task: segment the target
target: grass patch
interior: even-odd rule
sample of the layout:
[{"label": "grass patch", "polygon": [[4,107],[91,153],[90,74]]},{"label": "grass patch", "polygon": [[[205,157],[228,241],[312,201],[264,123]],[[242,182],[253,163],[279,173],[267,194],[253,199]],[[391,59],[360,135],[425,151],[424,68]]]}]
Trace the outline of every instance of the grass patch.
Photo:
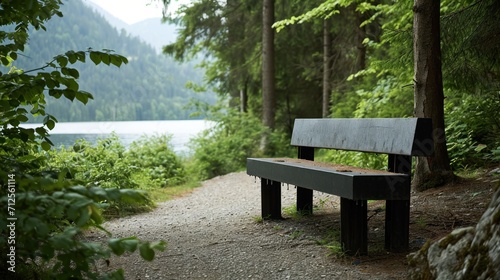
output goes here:
[{"label": "grass patch", "polygon": [[480,168],[473,168],[465,167],[454,172],[459,177],[467,179],[476,179],[484,175],[487,171],[486,169]]},{"label": "grass patch", "polygon": [[189,182],[180,185],[161,188],[148,189],[147,192],[150,198],[154,202],[162,202],[170,200],[179,197],[183,196],[192,192],[193,190],[201,185],[201,183],[197,181]]},{"label": "grass patch", "polygon": [[296,230],[292,232],[289,237],[291,238],[289,239],[296,239],[298,238],[304,234],[303,232],[299,230]]},{"label": "grass patch", "polygon": [[332,255],[338,257],[343,257],[345,256],[345,252],[343,252],[342,247],[340,241],[340,229],[338,228],[330,228],[322,240],[316,240],[317,244],[324,246],[330,251],[328,255],[330,256]]},{"label": "grass patch", "polygon": [[259,223],[263,223],[264,219],[263,220],[262,216],[253,216],[253,218],[254,222]]},{"label": "grass patch", "polygon": [[305,216],[311,215],[310,214],[310,213],[306,211],[297,211],[297,207],[296,204],[294,204],[287,207],[285,207],[282,209],[283,213],[287,216],[289,216],[294,219],[299,219]]}]

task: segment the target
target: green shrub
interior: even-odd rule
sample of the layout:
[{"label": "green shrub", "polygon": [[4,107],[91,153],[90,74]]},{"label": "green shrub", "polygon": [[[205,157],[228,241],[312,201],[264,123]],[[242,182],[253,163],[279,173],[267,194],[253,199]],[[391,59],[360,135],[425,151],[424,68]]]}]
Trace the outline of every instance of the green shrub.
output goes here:
[{"label": "green shrub", "polygon": [[[146,198],[137,191],[122,189],[78,186],[70,180],[64,180],[56,172],[50,176],[46,171],[45,176],[28,176],[23,173],[9,173],[1,171],[0,175],[2,179],[0,183],[2,195],[0,199],[0,205],[6,206],[8,202],[6,191],[10,185],[6,179],[14,178],[15,182],[15,187],[11,193],[15,193],[15,205],[11,208],[13,215],[4,210],[0,214],[0,248],[2,252],[15,252],[14,262],[17,275],[25,279],[123,279],[123,271],[119,270],[107,274],[94,271],[95,262],[108,259],[112,254],[121,255],[126,251],[131,252],[140,247],[141,256],[150,261],[154,255],[154,250],[164,250],[165,242],[150,243],[141,241],[134,237],[128,239],[128,243],[121,243],[120,239],[110,239],[108,245],[93,242],[89,242],[81,238],[85,229],[92,227],[104,230],[101,225],[104,220],[101,212],[107,205],[104,201],[125,201],[144,202]],[[7,236],[13,236],[6,224],[12,224],[7,219],[16,216],[14,242],[7,241]],[[7,254],[2,254],[1,260],[3,265],[12,260]]]},{"label": "green shrub", "polygon": [[130,146],[126,154],[127,161],[141,171],[139,171],[143,176],[147,176],[156,182],[161,186],[174,186],[186,182],[187,178],[186,170],[178,156],[173,151],[173,149],[170,143],[171,139],[171,136],[163,135],[156,135],[152,136],[143,136],[138,140],[133,142]]},{"label": "green shrub", "polygon": [[[191,169],[196,173],[199,179],[206,179],[244,169],[246,165],[246,158],[254,156],[262,156],[262,152],[260,152],[260,146],[262,135],[266,132],[266,128],[261,124],[261,120],[255,116],[248,113],[241,113],[233,109],[222,112],[214,108],[212,119],[215,125],[201,134],[190,142],[190,147],[194,152],[191,159],[192,163]],[[270,149],[274,154],[283,153],[289,149],[289,139],[281,133],[270,133]],[[277,142],[284,141],[287,139],[287,144],[283,145],[277,144]]]},{"label": "green shrub", "polygon": [[481,166],[493,162],[500,162],[498,154],[500,143],[500,110],[500,96],[490,95],[485,95],[480,97],[464,95],[457,100],[448,103],[446,107],[446,126],[447,142],[450,159],[453,169],[468,167]]},{"label": "green shrub", "polygon": [[381,170],[387,169],[387,161],[388,163],[387,155],[383,154],[366,153],[362,152],[343,151],[326,149],[323,149],[318,152],[317,156],[317,161],[327,162],[331,162],[337,164],[341,164],[359,167],[364,168],[376,169]]},{"label": "green shrub", "polygon": [[47,152],[48,159],[47,165],[42,168],[63,171],[68,171],[71,177],[80,181],[87,186],[100,186],[106,188],[138,188],[137,183],[132,180],[131,174],[135,172],[136,168],[130,163],[129,158],[125,156],[125,147],[121,144],[117,135],[113,134],[105,138],[99,139],[95,146],[85,140],[78,140],[72,147],[62,147],[58,150],[51,150]]},{"label": "green shrub", "polygon": [[[7,274],[7,267],[14,270],[17,276],[24,279],[123,279],[123,270],[106,273],[102,273],[94,269],[96,262],[106,260],[113,254],[121,255],[125,252],[132,252],[139,248],[142,257],[150,261],[154,255],[154,250],[164,250],[165,242],[150,243],[141,241],[134,237],[126,239],[110,239],[108,244],[90,242],[82,238],[84,231],[91,227],[102,230],[110,235],[102,226],[104,220],[103,212],[113,204],[148,204],[148,199],[141,192],[129,189],[107,188],[79,185],[83,181],[76,179],[71,179],[68,172],[74,165],[67,165],[56,170],[50,169],[49,161],[55,159],[54,167],[65,160],[71,160],[77,153],[63,152],[64,157],[49,157],[47,153],[38,153],[39,143],[30,141],[26,142],[5,137],[0,142],[0,163],[3,167],[0,171],[0,204],[5,211],[0,212],[0,250],[7,253],[1,255],[2,268]],[[14,267],[7,262],[13,260]]]}]

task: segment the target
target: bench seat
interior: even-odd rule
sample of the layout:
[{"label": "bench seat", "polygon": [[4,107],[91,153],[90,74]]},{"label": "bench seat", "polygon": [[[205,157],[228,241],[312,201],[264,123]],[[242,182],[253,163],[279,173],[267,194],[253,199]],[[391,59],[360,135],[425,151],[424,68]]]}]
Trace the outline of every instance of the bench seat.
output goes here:
[{"label": "bench seat", "polygon": [[408,200],[410,197],[410,176],[406,174],[395,173],[386,171],[367,169],[343,165],[324,163],[301,159],[283,158],[247,158],[247,175],[256,176],[270,180],[295,185],[304,188],[311,189],[353,200]]}]

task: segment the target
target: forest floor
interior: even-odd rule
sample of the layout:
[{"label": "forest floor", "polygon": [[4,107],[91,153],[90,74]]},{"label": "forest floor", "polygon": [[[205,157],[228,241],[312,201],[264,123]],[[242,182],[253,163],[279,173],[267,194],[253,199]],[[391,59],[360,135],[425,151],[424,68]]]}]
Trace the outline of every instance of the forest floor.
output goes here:
[{"label": "forest floor", "polygon": [[[387,253],[384,249],[384,201],[369,202],[369,252],[367,256],[344,256],[332,242],[339,239],[339,197],[315,192],[314,202],[315,206],[314,215],[302,217],[290,214],[295,202],[295,187],[283,185],[282,192],[284,220],[264,221],[260,220],[260,180],[240,172],[214,178],[207,181],[187,195],[161,203],[151,212],[108,221],[104,226],[117,237],[136,236],[144,240],[164,240],[168,243],[166,251],[158,252],[153,262],[142,261],[137,253],[111,258],[109,267],[103,263],[97,268],[103,271],[124,268],[126,279],[407,279],[407,253]],[[490,201],[494,190],[498,184],[499,177],[487,172],[474,179],[459,178],[455,183],[423,192],[411,193],[410,252],[418,250],[426,241],[439,239],[456,228],[475,225]],[[89,231],[86,237],[92,240],[103,240],[103,234]]]}]

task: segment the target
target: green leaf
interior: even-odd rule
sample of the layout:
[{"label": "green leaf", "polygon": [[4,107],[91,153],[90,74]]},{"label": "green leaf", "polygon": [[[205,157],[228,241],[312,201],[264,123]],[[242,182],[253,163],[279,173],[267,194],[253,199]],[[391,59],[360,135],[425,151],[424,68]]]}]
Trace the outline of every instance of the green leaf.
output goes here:
[{"label": "green leaf", "polygon": [[53,79],[49,79],[45,78],[46,86],[50,89],[54,89],[57,85],[57,84]]},{"label": "green leaf", "polygon": [[114,65],[118,67],[120,67],[122,63],[122,62],[121,58],[113,55],[113,56],[110,57],[110,62]]},{"label": "green leaf", "polygon": [[78,91],[80,92],[76,92],[76,99],[83,103],[83,104],[87,104],[89,99],[89,98],[93,97],[88,93],[83,91]]},{"label": "green leaf", "polygon": [[20,121],[16,119],[11,119],[10,121],[9,119],[9,124],[15,127],[19,126],[20,125]]},{"label": "green leaf", "polygon": [[80,62],[85,62],[86,58],[86,53],[83,51],[79,51],[75,53],[77,58],[77,60],[82,61]]},{"label": "green leaf", "polygon": [[90,54],[90,58],[94,64],[98,65],[102,60],[100,53],[91,51]]},{"label": "green leaf", "polygon": [[37,134],[40,134],[38,135],[43,136],[47,134],[47,130],[46,132],[45,128],[41,127],[37,127],[35,130]]},{"label": "green leaf", "polygon": [[163,241],[159,241],[151,243],[150,246],[152,249],[162,251],[162,253],[165,249],[167,244],[166,242],[162,240]]},{"label": "green leaf", "polygon": [[49,130],[50,130],[54,129],[55,125],[55,122],[52,120],[48,120],[45,124]]},{"label": "green leaf", "polygon": [[87,207],[80,208],[79,214],[77,219],[75,222],[77,226],[81,227],[87,224],[90,218],[90,214],[91,214],[89,207],[90,206],[85,206]]},{"label": "green leaf", "polygon": [[61,67],[66,67],[67,63],[68,63],[68,59],[64,56],[61,55],[56,57],[56,60]]},{"label": "green leaf", "polygon": [[68,88],[69,89],[76,92],[77,91],[79,90],[79,84],[73,79],[68,79],[66,83],[66,85]]},{"label": "green leaf", "polygon": [[65,67],[61,69],[61,71],[64,75],[73,77],[73,78],[77,79],[79,78],[79,74],[78,70],[77,70],[73,68],[67,68]]},{"label": "green leaf", "polygon": [[118,256],[122,255],[125,251],[124,247],[122,246],[121,245],[121,239],[111,239],[108,241],[108,245],[111,249],[114,254]]},{"label": "green leaf", "polygon": [[6,57],[1,56],[0,59],[1,63],[5,66],[9,66],[10,62]]},{"label": "green leaf", "polygon": [[125,238],[121,240],[121,244],[122,246],[126,251],[133,252],[136,250],[139,243],[139,240],[135,237],[128,237],[130,238]]},{"label": "green leaf", "polygon": [[12,51],[9,55],[12,60],[17,60],[17,53],[13,52]]},{"label": "green leaf", "polygon": [[154,259],[155,253],[153,249],[151,249],[149,243],[142,243],[139,248],[140,254],[143,259],[148,261],[152,261]]},{"label": "green leaf", "polygon": [[64,54],[67,56],[67,57],[70,63],[73,64],[77,61],[77,56],[74,51],[69,51]]},{"label": "green leaf", "polygon": [[26,116],[24,115],[20,115],[15,118],[21,122],[26,122],[30,119]]},{"label": "green leaf", "polygon": [[480,152],[486,148],[487,148],[487,145],[483,144],[478,144],[474,150],[477,152]]},{"label": "green leaf", "polygon": [[49,95],[57,99],[58,99],[62,96],[63,92],[62,90],[58,89],[50,89],[49,91]]},{"label": "green leaf", "polygon": [[104,64],[109,65],[110,63],[110,55],[108,54],[102,53],[101,55],[102,61]]},{"label": "green leaf", "polygon": [[76,93],[75,91],[71,90],[64,90],[63,93],[66,98],[72,101],[75,99]]},{"label": "green leaf", "polygon": [[41,144],[42,149],[45,151],[49,151],[51,149],[51,145],[47,142],[43,141]]}]

